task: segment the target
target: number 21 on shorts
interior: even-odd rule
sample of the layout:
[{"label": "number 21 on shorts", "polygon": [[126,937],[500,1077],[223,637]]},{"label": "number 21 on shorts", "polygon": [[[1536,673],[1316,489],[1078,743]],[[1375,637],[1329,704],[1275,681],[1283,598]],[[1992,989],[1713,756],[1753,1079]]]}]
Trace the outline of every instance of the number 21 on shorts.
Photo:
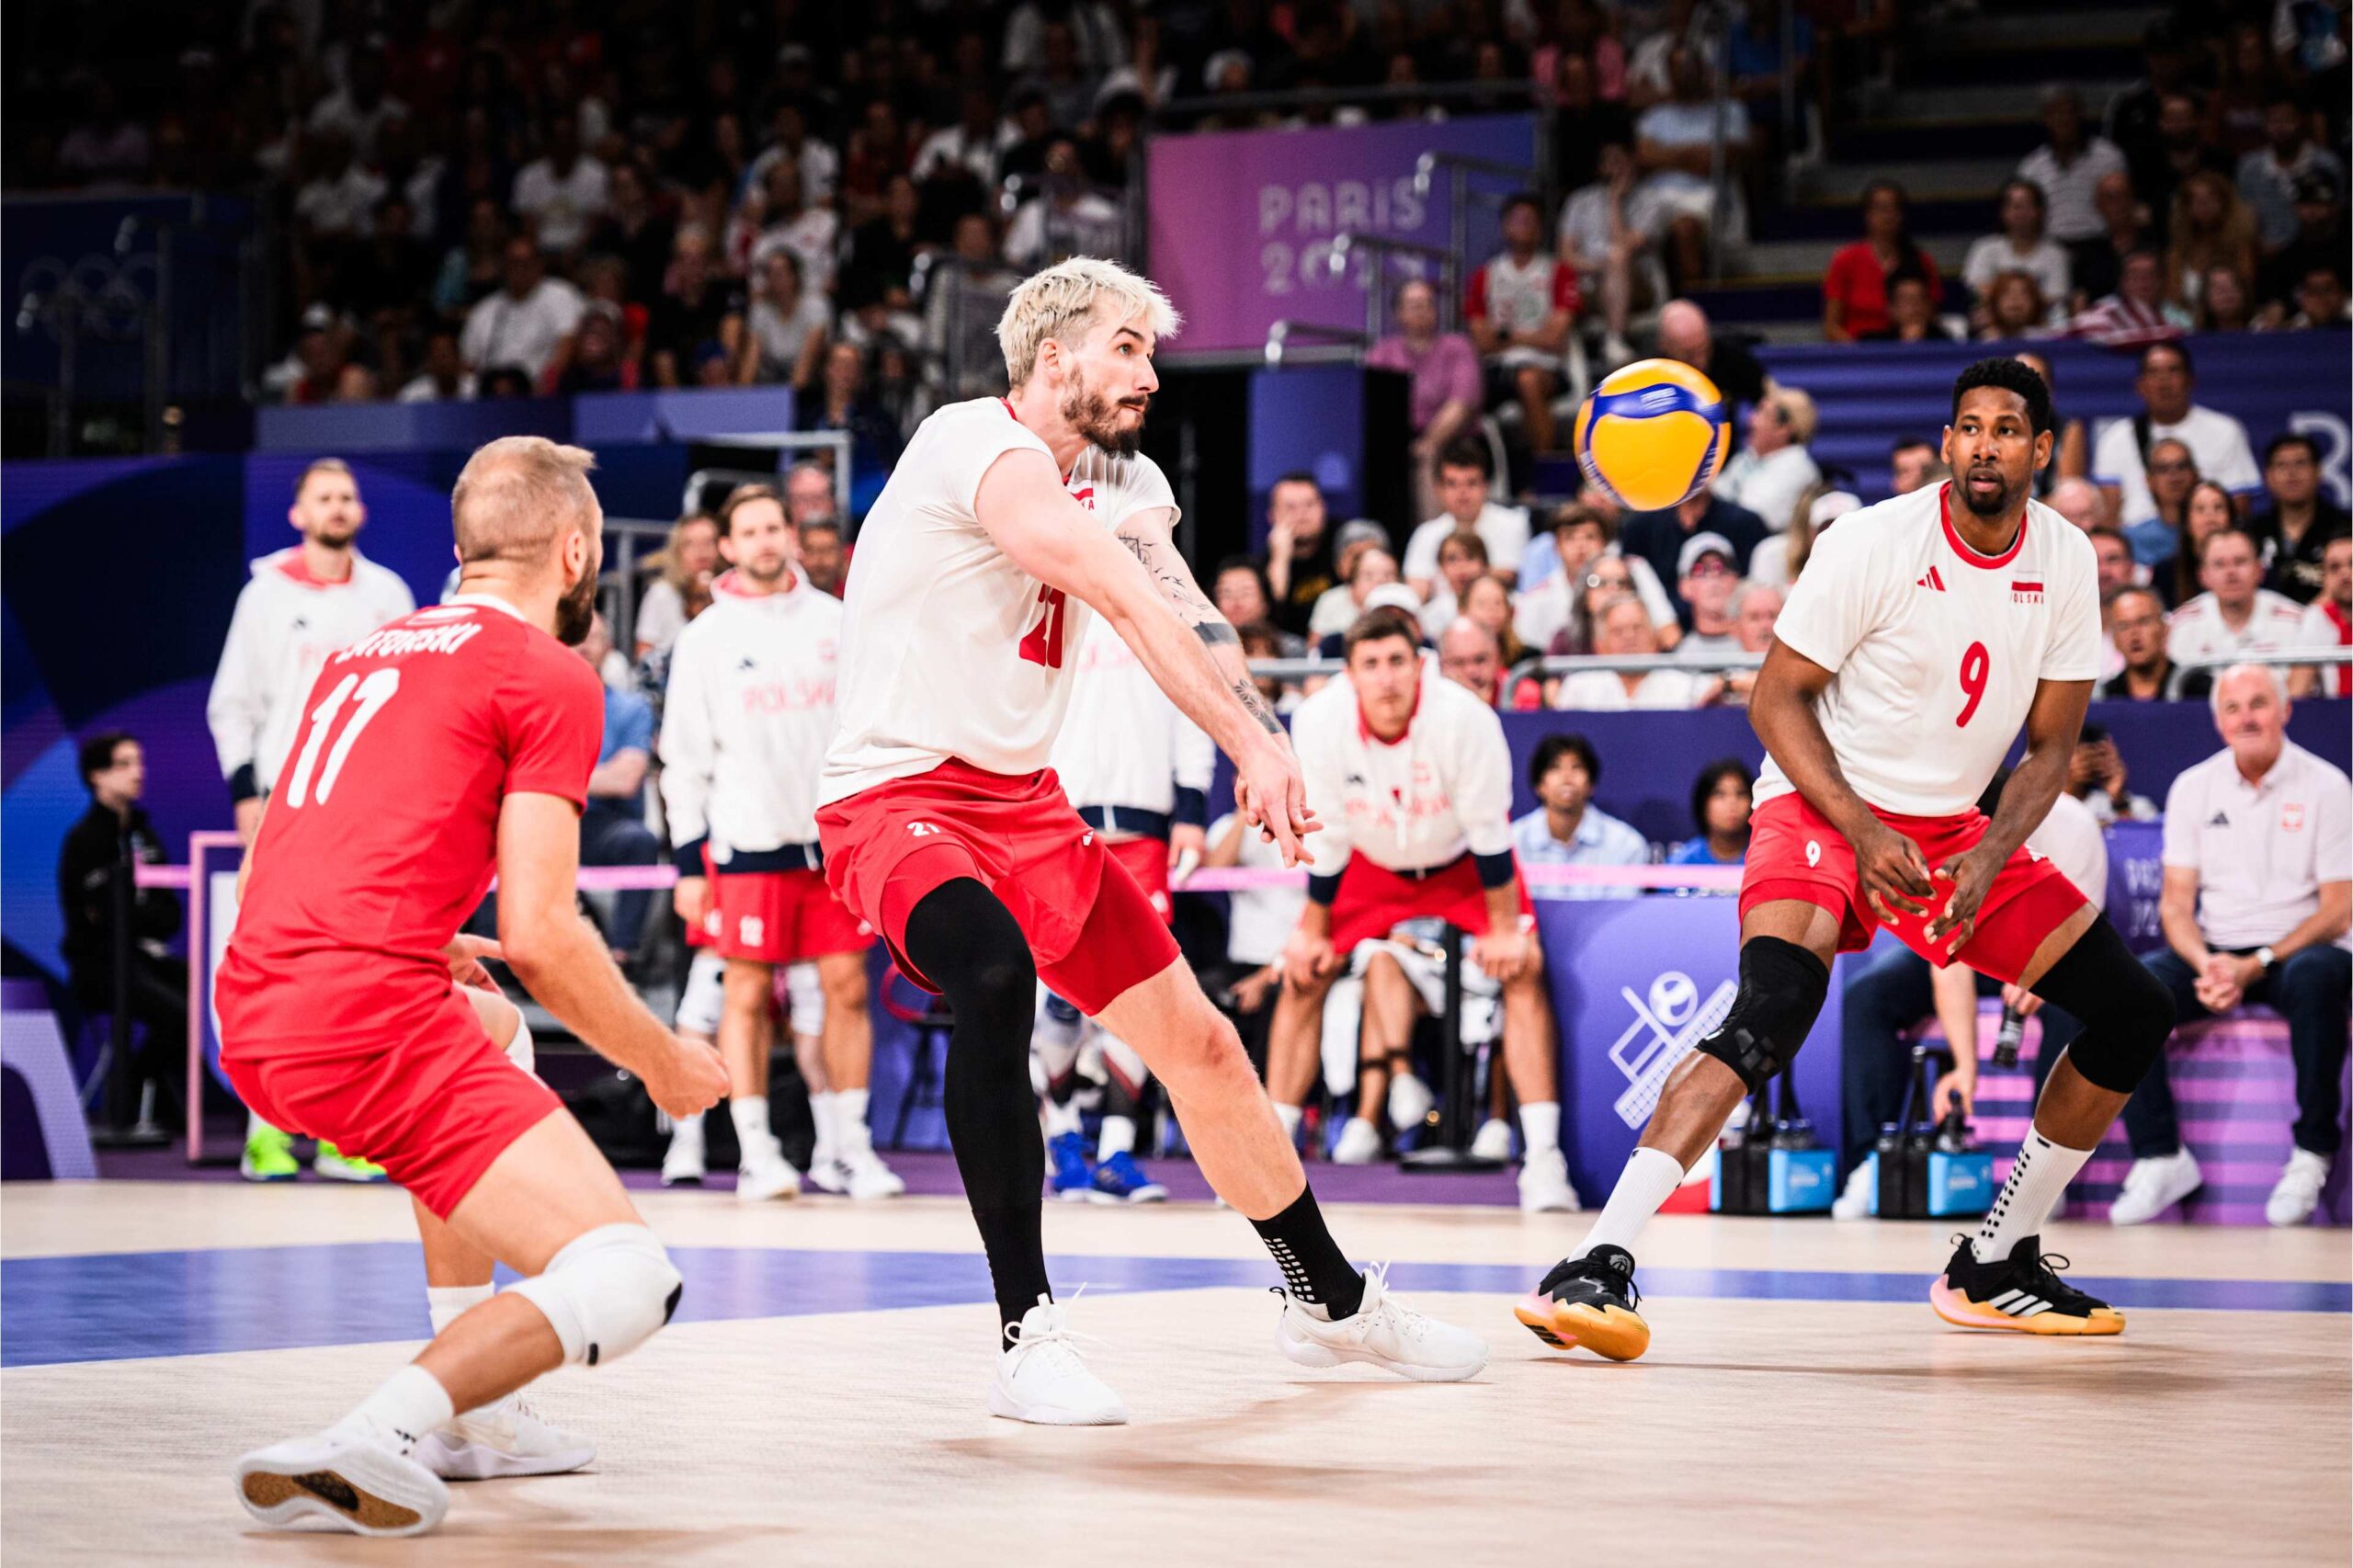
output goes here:
[{"label": "number 21 on shorts", "polygon": [[1956,727],[1965,727],[1975,713],[1985,691],[1990,665],[1990,657],[1984,642],[1972,642],[1963,653],[1959,669],[1959,679],[1966,699],[1955,721]]}]

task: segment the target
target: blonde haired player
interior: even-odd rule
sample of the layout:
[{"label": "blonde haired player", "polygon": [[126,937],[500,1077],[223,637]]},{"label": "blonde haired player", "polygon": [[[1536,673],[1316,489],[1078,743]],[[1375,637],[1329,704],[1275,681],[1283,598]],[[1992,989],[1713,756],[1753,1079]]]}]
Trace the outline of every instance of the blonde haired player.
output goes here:
[{"label": "blonde haired player", "polygon": [[1111,262],[1078,257],[1035,274],[1014,291],[998,327],[1011,393],[946,405],[924,421],[864,523],[847,584],[837,730],[825,761],[818,817],[828,878],[850,908],[883,936],[909,977],[948,996],[956,1018],[946,1073],[945,1116],[995,1281],[998,1356],[989,1407],[1007,1418],[1057,1424],[1120,1423],[1125,1406],[1086,1367],[1050,1289],[1040,1231],[1044,1162],[1027,1061],[1039,979],[1132,1047],[1167,1089],[1201,1169],[1218,1194],[1255,1222],[1288,1281],[1278,1342],[1293,1361],[1316,1367],[1359,1359],[1421,1380],[1457,1381],[1483,1369],[1487,1350],[1475,1336],[1420,1316],[1387,1292],[1380,1269],[1359,1275],[1334,1242],[1232,1026],[1209,1002],[1147,898],[1074,811],[1047,767],[1076,675],[1075,651],[1097,612],[1108,620],[1177,707],[1235,760],[1238,812],[1299,863],[1314,825],[1289,741],[1252,685],[1236,633],[1203,596],[1169,535],[1177,510],[1164,475],[1137,450],[1155,379],[1151,355],[1178,319],[1157,288]]}]

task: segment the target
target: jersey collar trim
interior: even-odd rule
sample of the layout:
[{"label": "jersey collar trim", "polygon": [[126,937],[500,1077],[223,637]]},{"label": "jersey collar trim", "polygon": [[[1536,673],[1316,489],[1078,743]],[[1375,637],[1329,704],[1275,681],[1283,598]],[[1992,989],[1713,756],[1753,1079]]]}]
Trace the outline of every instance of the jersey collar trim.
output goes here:
[{"label": "jersey collar trim", "polygon": [[720,574],[711,584],[712,595],[745,599],[756,599],[773,597],[780,597],[793,593],[800,585],[800,577],[789,568],[779,587],[767,594],[751,591],[742,586],[737,571],[731,569]]},{"label": "jersey collar trim", "polygon": [[293,547],[279,552],[275,569],[286,578],[305,586],[325,589],[347,587],[356,582],[358,574],[359,557],[356,550],[351,552],[352,563],[350,572],[341,579],[320,578],[309,570],[301,548]]},{"label": "jersey collar trim", "polygon": [[1940,519],[1946,538],[1956,553],[1964,563],[1985,570],[1999,569],[2011,563],[2022,550],[2028,533],[2029,513],[2022,511],[2018,529],[2009,547],[1997,556],[1988,556],[1976,551],[1967,544],[1953,524],[1949,506],[1950,484],[1949,481],[1940,485],[1938,499]]},{"label": "jersey collar trim", "polygon": [[488,608],[502,611],[521,622],[528,619],[520,609],[500,597],[483,594],[464,594],[451,597],[445,601],[446,605]]}]

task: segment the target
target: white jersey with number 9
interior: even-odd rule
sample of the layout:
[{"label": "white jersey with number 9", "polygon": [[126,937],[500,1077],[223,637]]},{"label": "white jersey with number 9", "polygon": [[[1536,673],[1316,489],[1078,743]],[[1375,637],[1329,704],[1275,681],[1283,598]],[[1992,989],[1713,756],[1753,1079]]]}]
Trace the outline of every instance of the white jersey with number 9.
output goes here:
[{"label": "white jersey with number 9", "polygon": [[[1090,609],[1019,569],[980,527],[973,505],[983,479],[1001,454],[1018,448],[1049,451],[998,397],[944,405],[924,420],[859,529],[847,587],[837,685],[837,726],[824,761],[818,804],[830,804],[892,779],[925,773],[952,757],[988,771],[1018,777],[1045,768],[1066,709]],[[1066,490],[1108,529],[1139,511],[1176,507],[1166,479],[1149,457],[1120,458],[1090,447],[1064,478]]]}]

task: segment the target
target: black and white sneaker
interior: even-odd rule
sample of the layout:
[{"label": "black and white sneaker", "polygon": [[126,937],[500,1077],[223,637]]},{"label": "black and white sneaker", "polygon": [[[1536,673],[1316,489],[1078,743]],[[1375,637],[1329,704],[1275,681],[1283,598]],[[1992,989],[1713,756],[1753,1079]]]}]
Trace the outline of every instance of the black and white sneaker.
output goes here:
[{"label": "black and white sneaker", "polygon": [[2050,1335],[2109,1335],[2121,1334],[2126,1321],[2120,1312],[2060,1279],[2059,1273],[2071,1266],[2063,1256],[2040,1254],[2039,1235],[2020,1239],[2006,1258],[1991,1264],[1977,1262],[1968,1235],[1961,1235],[1944,1273],[1931,1287],[1930,1301],[1937,1314],[1956,1325]]},{"label": "black and white sneaker", "polygon": [[1646,1351],[1651,1332],[1637,1310],[1641,1293],[1633,1282],[1634,1258],[1625,1248],[1605,1244],[1557,1264],[1537,1289],[1515,1307],[1516,1318],[1546,1343],[1563,1349],[1582,1346],[1612,1360],[1631,1361]]}]

